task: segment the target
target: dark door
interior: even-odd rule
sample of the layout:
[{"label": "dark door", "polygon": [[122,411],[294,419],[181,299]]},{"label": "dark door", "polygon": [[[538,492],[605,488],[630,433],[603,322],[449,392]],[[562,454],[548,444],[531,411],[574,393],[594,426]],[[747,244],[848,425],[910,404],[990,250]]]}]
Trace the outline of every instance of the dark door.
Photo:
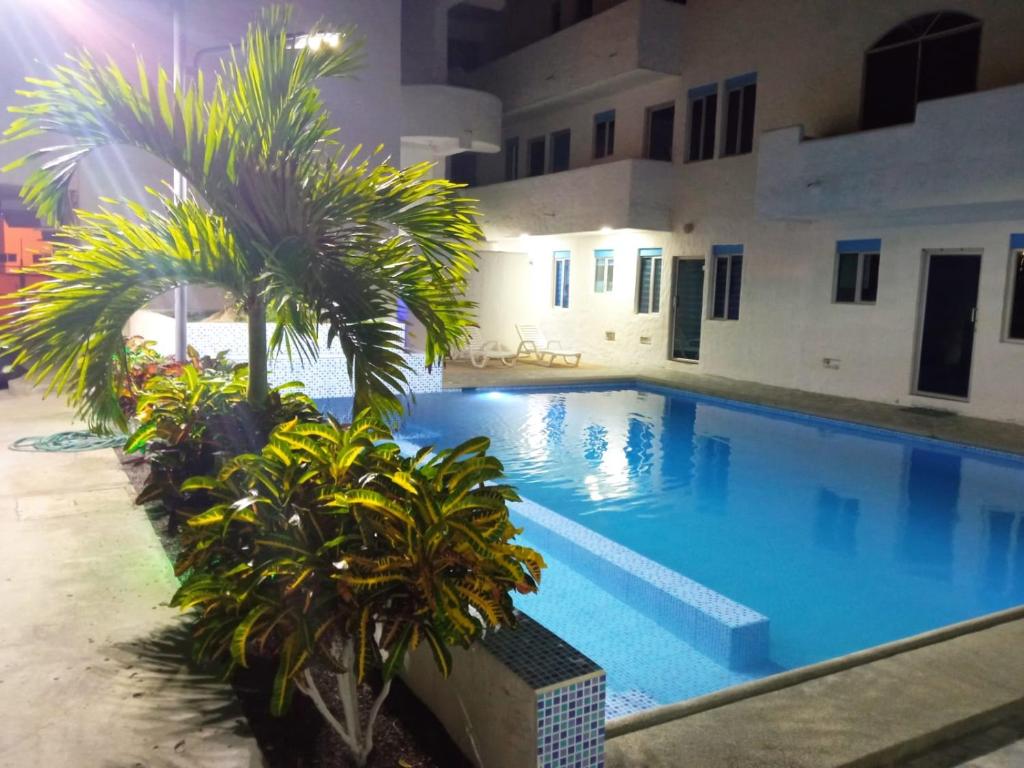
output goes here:
[{"label": "dark door", "polygon": [[673,303],[672,358],[697,361],[699,359],[704,287],[704,261],[693,259],[677,259]]},{"label": "dark door", "polygon": [[981,257],[977,255],[931,254],[929,260],[917,385],[918,392],[961,397],[968,397]]}]

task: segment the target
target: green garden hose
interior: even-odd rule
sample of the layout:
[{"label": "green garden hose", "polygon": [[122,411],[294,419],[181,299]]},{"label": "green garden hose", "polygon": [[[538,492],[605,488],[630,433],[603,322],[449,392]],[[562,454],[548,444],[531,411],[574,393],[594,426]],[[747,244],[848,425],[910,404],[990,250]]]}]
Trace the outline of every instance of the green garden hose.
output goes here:
[{"label": "green garden hose", "polygon": [[60,452],[80,452],[120,447],[124,445],[125,439],[123,435],[100,436],[87,431],[64,431],[45,436],[35,436],[20,438],[9,446],[10,450],[21,451]]}]

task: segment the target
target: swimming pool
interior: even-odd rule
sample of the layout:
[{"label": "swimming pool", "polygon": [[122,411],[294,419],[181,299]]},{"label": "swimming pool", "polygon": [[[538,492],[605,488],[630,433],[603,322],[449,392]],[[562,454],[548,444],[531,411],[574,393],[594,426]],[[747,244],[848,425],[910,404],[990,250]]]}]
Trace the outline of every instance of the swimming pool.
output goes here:
[{"label": "swimming pool", "polygon": [[1024,459],[904,435],[654,387],[608,386],[575,389],[471,391],[419,395],[399,434],[412,443],[447,446],[477,434],[487,434],[521,495],[596,534],[596,542],[611,541],[636,555],[641,568],[665,568],[768,620],[765,657],[739,666],[709,653],[621,590],[599,569],[577,567],[575,556],[524,518],[525,539],[543,552],[551,564],[538,595],[520,598],[519,606],[607,669],[610,717],[698,695],[787,668],[798,667],[1024,603]]}]

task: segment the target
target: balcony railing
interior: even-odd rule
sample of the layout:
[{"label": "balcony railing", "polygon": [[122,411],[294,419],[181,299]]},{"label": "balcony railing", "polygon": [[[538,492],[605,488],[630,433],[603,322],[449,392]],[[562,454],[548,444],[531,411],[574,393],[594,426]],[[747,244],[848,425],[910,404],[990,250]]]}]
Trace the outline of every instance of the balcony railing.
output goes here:
[{"label": "balcony railing", "polygon": [[494,93],[501,99],[507,115],[518,114],[556,102],[591,98],[627,87],[655,81],[668,76],[679,76],[681,69],[681,52],[682,6],[665,0],[628,0],[599,14],[492,62],[466,76],[467,85]]},{"label": "balcony railing", "polygon": [[769,218],[803,220],[850,217],[921,219],[1018,211],[1024,203],[1024,155],[1020,138],[1024,117],[1024,84],[920,103],[914,123],[818,140],[806,139],[800,126],[771,131],[761,135],[759,146],[757,197],[758,213]]},{"label": "balcony railing", "polygon": [[546,235],[628,228],[663,231],[671,230],[671,204],[674,176],[672,163],[640,159],[628,159],[475,188],[467,190],[467,196],[479,199],[483,226],[488,239],[503,239],[524,235]]}]

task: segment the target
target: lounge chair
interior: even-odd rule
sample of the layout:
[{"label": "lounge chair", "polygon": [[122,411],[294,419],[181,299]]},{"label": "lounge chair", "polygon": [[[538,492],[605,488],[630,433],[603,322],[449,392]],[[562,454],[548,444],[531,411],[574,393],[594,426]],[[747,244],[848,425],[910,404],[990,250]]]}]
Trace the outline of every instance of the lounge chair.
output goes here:
[{"label": "lounge chair", "polygon": [[510,350],[495,341],[490,341],[480,344],[470,344],[465,351],[474,367],[483,368],[492,360],[500,360],[502,364],[508,367],[514,367],[518,359],[518,353]]},{"label": "lounge chair", "polygon": [[556,358],[561,357],[567,366],[570,358],[575,358],[574,367],[579,366],[582,353],[576,350],[563,348],[560,341],[554,340],[547,340],[537,327],[532,325],[516,325],[517,332],[521,340],[517,352],[518,357],[533,355],[541,362],[548,357],[548,366],[551,366]]}]

